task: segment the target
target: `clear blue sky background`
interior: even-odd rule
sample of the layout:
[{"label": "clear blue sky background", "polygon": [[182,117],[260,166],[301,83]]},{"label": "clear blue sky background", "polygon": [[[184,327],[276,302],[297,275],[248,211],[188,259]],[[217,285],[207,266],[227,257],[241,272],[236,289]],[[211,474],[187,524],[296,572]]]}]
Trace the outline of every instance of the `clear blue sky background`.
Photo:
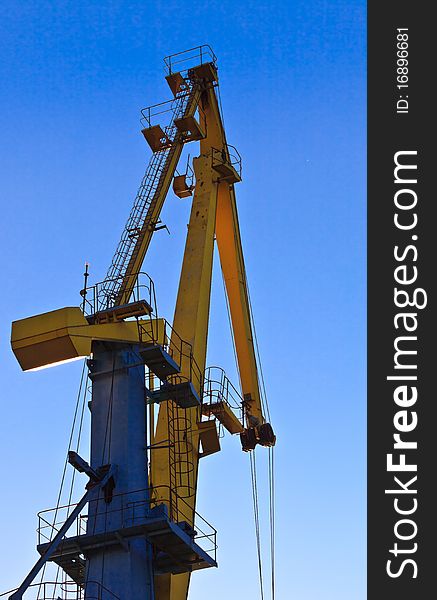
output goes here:
[{"label": "clear blue sky background", "polygon": [[[163,76],[162,57],[202,43],[210,43],[218,56],[222,100],[229,143],[236,145],[244,159],[244,179],[237,190],[246,261],[268,393],[278,441],[276,452],[277,517],[277,599],[289,600],[363,600],[365,596],[365,4],[363,0],[232,1],[83,1],[3,0],[0,9],[0,163],[2,284],[0,334],[2,409],[0,444],[2,558],[0,590],[16,586],[35,560],[35,512],[55,505],[82,366],[75,364],[23,375],[9,348],[10,321],[79,302],[84,260],[90,261],[93,281],[103,279],[151,152],[139,132],[139,108],[170,98]],[[197,573],[192,577],[191,600],[211,599],[259,597],[248,460],[236,438],[227,438],[221,453],[204,460],[200,470],[199,510],[219,529],[219,569]],[[190,204],[170,195],[162,215],[172,234],[157,233],[144,267],[155,278],[162,312],[171,318]],[[220,274],[215,268],[210,341],[210,362],[234,369]],[[261,448],[257,453],[260,470],[266,471]],[[267,504],[267,490],[262,476],[262,505]],[[87,452],[86,431],[82,452]]]}]

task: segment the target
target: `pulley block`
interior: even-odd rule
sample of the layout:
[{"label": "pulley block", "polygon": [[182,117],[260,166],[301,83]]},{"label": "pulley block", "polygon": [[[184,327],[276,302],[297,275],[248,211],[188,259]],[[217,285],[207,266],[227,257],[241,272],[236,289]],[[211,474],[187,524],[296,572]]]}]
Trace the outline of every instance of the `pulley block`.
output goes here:
[{"label": "pulley block", "polygon": [[268,423],[263,423],[262,425],[255,427],[245,429],[240,435],[240,439],[242,446],[242,450],[246,452],[254,450],[257,444],[266,447],[271,447],[275,445],[276,439],[272,426]]}]

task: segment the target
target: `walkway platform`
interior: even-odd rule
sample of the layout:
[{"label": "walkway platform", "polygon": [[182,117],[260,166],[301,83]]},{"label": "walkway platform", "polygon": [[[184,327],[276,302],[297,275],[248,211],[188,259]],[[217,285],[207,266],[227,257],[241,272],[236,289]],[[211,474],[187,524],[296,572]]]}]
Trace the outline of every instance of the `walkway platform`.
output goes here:
[{"label": "walkway platform", "polygon": [[[154,568],[156,573],[185,573],[200,569],[217,566],[216,560],[200,547],[195,541],[196,532],[184,522],[179,524],[174,523],[168,518],[165,505],[160,505],[151,511],[152,516],[141,520],[141,523],[115,530],[111,530],[91,535],[87,534],[65,538],[50,559],[57,564],[79,585],[83,585],[85,581],[85,561],[83,557],[102,547],[119,546],[123,548],[130,539],[141,537],[146,538],[155,548]],[[50,544],[46,543],[37,546],[38,552],[43,555]],[[211,540],[211,545],[215,551],[215,540]]]}]

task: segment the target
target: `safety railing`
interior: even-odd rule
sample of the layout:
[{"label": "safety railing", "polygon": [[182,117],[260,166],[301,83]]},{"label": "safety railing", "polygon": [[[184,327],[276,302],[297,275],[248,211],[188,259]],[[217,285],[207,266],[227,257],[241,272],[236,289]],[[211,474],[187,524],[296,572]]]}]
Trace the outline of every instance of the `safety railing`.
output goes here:
[{"label": "safety railing", "polygon": [[[217,530],[185,500],[177,494],[175,490],[166,485],[152,487],[136,490],[114,495],[110,504],[106,504],[102,498],[91,500],[86,511],[80,514],[73,529],[76,535],[86,535],[83,531],[83,523],[91,519],[93,523],[98,523],[98,533],[112,531],[115,523],[117,523],[117,530],[127,527],[144,524],[151,514],[151,510],[160,505],[166,504],[170,520],[179,523],[186,523],[192,526],[192,538],[199,547],[216,559],[217,541]],[[37,530],[38,544],[45,543],[54,537],[77,504],[73,504],[45,510],[38,513],[38,526]],[[93,534],[93,527],[91,526],[88,534]]]},{"label": "safety railing", "polygon": [[[172,160],[179,144],[173,144],[153,153],[143,179],[136,195],[135,200],[107,274],[105,282],[105,290],[110,293],[117,291],[112,283],[116,277],[125,276],[128,271],[132,261],[138,254],[138,241],[142,235],[134,235],[138,232],[148,231],[149,233],[154,231],[157,223],[157,218],[154,212]],[[164,129],[164,133],[167,138],[174,141],[177,136],[177,129],[174,123],[174,119],[183,117],[190,108],[193,103],[197,103],[198,87],[190,84],[189,89],[190,93],[178,96],[173,106],[173,114],[168,125]]]},{"label": "safety railing", "polygon": [[[116,298],[123,287],[135,282],[131,295],[130,302],[144,301],[149,305],[156,316],[157,310],[155,287],[153,281],[148,274],[141,272],[137,272],[124,277],[120,276],[112,279],[107,279],[92,286],[86,288],[81,291],[82,299],[82,309],[86,317],[90,316],[102,311],[108,310],[115,307]],[[108,290],[108,283],[110,287]]]},{"label": "safety railing", "polygon": [[152,345],[160,345],[181,369],[181,374],[172,375],[167,378],[167,383],[176,384],[188,381],[192,382],[201,399],[203,392],[203,373],[193,355],[192,347],[190,343],[182,339],[166,319],[161,319],[158,321],[150,321],[150,327],[147,328],[138,321],[140,343]]},{"label": "safety railing", "polygon": [[229,144],[228,143],[226,149],[220,150],[212,147],[212,166],[213,168],[220,165],[229,165],[233,167],[241,179],[242,175],[242,160],[241,156],[235,147]]},{"label": "safety railing", "polygon": [[170,55],[164,58],[165,72],[170,75],[175,72],[181,72],[202,64],[210,62],[216,64],[217,58],[210,45],[201,45],[182,52]]},{"label": "safety railing", "polygon": [[[121,600],[121,598],[113,593],[100,583],[95,581],[86,581],[86,588],[81,587],[72,581],[49,581],[31,584],[23,596],[24,600],[84,600],[86,591],[86,600]],[[7,598],[19,588],[16,588],[0,594],[0,598]]]},{"label": "safety railing", "polygon": [[[203,405],[207,408],[208,405],[223,403],[230,407],[236,415],[244,427],[244,400],[240,393],[231,382],[222,368],[215,366],[210,366],[205,371],[203,394]],[[208,415],[208,419],[214,418],[214,412],[206,410],[203,413]],[[220,424],[220,433],[223,427]]]},{"label": "safety railing", "polygon": [[[68,518],[75,505],[64,505],[66,506],[61,506],[56,509],[49,509],[39,512],[38,515],[37,541],[38,545],[50,542]],[[70,528],[70,532],[77,536],[86,534],[87,518],[87,514],[81,514]],[[50,513],[53,518],[49,521],[44,517],[45,513]]]},{"label": "safety railing", "polygon": [[184,94],[180,95],[175,99],[173,99],[149,106],[141,109],[141,114],[142,116],[140,120],[142,127],[148,128],[158,124],[164,129],[169,125],[174,115],[176,107],[179,106],[181,99],[189,95],[190,91],[189,88]]},{"label": "safety railing", "polygon": [[[174,121],[180,111],[178,109],[181,104],[185,104],[191,92],[191,88],[187,86],[184,91],[178,93],[176,97],[170,100],[146,107],[141,110],[141,117],[140,122],[143,129],[147,129],[157,125],[161,126],[163,136],[161,140],[164,148],[170,145],[175,141],[175,136],[179,135],[180,140],[184,140],[183,134],[174,126]],[[197,106],[193,116],[200,122],[201,120],[204,124],[203,112],[200,106]]]}]

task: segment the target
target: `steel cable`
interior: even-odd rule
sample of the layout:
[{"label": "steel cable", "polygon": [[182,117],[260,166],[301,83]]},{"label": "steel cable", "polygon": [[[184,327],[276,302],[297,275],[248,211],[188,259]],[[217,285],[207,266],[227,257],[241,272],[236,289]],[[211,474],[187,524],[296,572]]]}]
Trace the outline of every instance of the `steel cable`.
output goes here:
[{"label": "steel cable", "polygon": [[259,574],[260,594],[261,600],[264,600],[263,572],[262,563],[261,535],[260,534],[259,509],[258,496],[255,452],[251,452],[250,455],[251,479],[252,483],[252,492],[254,515],[257,548],[258,568]]},{"label": "steel cable", "polygon": [[[269,515],[270,537],[271,579],[271,594],[272,600],[275,598],[275,498],[274,475],[273,447],[269,448],[269,465],[268,469],[269,487]],[[255,454],[252,452],[250,456],[253,508],[254,512],[255,530],[256,534],[258,558],[261,600],[264,596],[262,570],[262,561],[260,531],[259,511],[257,485]],[[257,365],[259,369],[262,387],[261,401],[266,400],[262,404],[270,421],[270,413],[267,398],[263,373],[261,364],[252,308],[248,286],[246,280],[246,287],[248,294],[249,308],[254,337],[257,359]],[[226,304],[228,320],[230,329],[235,361],[238,373],[239,373],[238,363],[230,313],[229,301],[227,296],[224,278],[222,273],[222,278]]]},{"label": "steel cable", "polygon": [[269,454],[269,508],[270,530],[270,545],[271,567],[271,592],[272,600],[275,600],[275,493],[274,470],[274,447],[268,448]]},{"label": "steel cable", "polygon": [[[272,600],[275,598],[275,489],[274,466],[274,447],[269,447],[269,463],[268,468],[269,490],[269,516],[270,538],[271,581],[271,586]],[[253,329],[256,352],[257,364],[260,375],[262,398],[263,396],[267,416],[271,424],[271,419],[268,400],[260,355],[258,342],[255,325],[251,300],[248,285],[246,280],[246,285],[248,296],[250,315]]]},{"label": "steel cable", "polygon": [[[64,464],[58,496],[53,519],[52,528],[49,541],[51,541],[56,528],[56,520],[61,502],[62,495],[66,476],[68,461],[68,451],[70,451],[73,441],[77,417],[79,409],[86,366],[86,360],[84,360],[82,370],[79,388],[77,396],[73,420],[69,438],[67,455]],[[43,567],[40,580],[40,584],[42,585],[46,570],[47,564],[46,562]],[[57,583],[60,567],[57,568],[56,583]],[[38,589],[37,600],[40,600],[40,589]]]}]

